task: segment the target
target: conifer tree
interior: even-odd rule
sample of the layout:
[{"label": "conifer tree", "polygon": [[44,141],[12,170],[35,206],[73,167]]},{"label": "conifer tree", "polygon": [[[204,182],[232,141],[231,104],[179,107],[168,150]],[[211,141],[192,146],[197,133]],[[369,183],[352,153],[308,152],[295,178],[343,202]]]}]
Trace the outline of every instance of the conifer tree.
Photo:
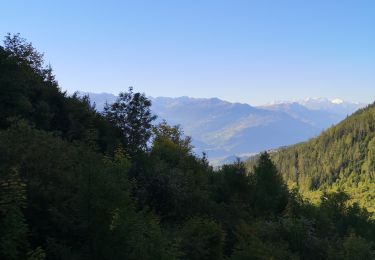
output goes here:
[{"label": "conifer tree", "polygon": [[283,210],[287,204],[288,198],[288,192],[287,188],[277,170],[276,167],[271,160],[269,155],[266,151],[260,155],[258,163],[254,168],[255,188],[255,198],[254,203],[255,209],[264,212],[268,212],[277,213]]}]

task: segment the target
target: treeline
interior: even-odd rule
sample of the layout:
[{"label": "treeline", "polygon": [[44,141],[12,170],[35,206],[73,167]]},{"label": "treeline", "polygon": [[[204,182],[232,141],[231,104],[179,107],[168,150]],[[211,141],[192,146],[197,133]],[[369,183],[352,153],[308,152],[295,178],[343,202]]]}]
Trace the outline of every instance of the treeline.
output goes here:
[{"label": "treeline", "polygon": [[[325,191],[344,191],[351,195],[351,201],[359,204],[360,206],[365,207],[371,212],[375,213],[375,103],[358,111],[337,125],[326,130],[319,136],[305,143],[300,144],[282,149],[272,154],[272,158],[286,181],[291,185],[296,184],[305,195],[313,199],[318,195]],[[254,161],[249,161],[248,166],[253,165]]]},{"label": "treeline", "polygon": [[343,191],[324,195],[318,207],[303,200],[295,190],[289,191],[267,153],[262,154],[257,165],[250,171],[240,162],[214,170],[204,157],[193,154],[190,138],[186,137],[178,126],[169,126],[165,121],[155,126],[150,101],[145,96],[130,89],[120,94],[116,103],[107,106],[102,114],[98,113],[86,97],[70,96],[60,90],[50,67],[44,67],[43,58],[33,47],[18,35],[8,35],[0,49],[0,259],[374,259],[375,225],[367,211],[356,205],[347,205],[348,197]]}]

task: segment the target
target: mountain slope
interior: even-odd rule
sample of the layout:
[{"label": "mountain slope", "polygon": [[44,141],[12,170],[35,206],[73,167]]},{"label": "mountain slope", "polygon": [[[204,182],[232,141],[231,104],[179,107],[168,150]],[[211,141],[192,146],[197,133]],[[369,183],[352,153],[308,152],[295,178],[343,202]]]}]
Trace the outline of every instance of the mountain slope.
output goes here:
[{"label": "mountain slope", "polygon": [[[153,104],[152,109],[159,116],[159,120],[165,119],[170,124],[178,124],[182,126],[186,134],[192,136],[196,153],[206,152],[212,163],[219,164],[237,156],[247,155],[304,141],[319,134],[323,130],[338,122],[357,109],[361,105],[348,102],[343,102],[338,104],[326,99],[312,99],[295,102],[289,102],[259,107],[254,107],[247,104],[232,103],[215,98],[210,99],[183,97],[175,98],[161,97],[151,98]],[[115,101],[116,96],[105,93],[99,94],[87,93],[95,104],[98,110],[102,110],[106,102],[111,103]]]},{"label": "mountain slope", "polygon": [[346,113],[336,113],[331,110],[317,109],[308,108],[300,103],[296,102],[290,103],[283,103],[267,106],[265,106],[262,108],[274,111],[281,111],[286,113],[294,118],[311,125],[312,127],[316,127],[320,129],[325,129],[339,122],[348,115],[352,113],[360,107],[354,108]]},{"label": "mountain slope", "polygon": [[[337,125],[326,130],[319,136],[307,142],[284,148],[272,154],[273,159],[285,179],[291,184],[296,184],[303,192],[309,196],[319,195],[322,190],[343,190],[347,192],[352,196],[354,201],[374,212],[375,210],[375,103],[363,109],[361,109]],[[248,162],[249,167],[253,162]]]},{"label": "mountain slope", "polygon": [[230,155],[256,152],[302,141],[320,131],[319,130],[281,111],[272,111],[261,108],[253,107],[247,104],[231,103],[216,98],[208,99],[197,99],[185,97],[179,98],[153,98],[153,110],[158,114],[160,118],[166,119],[170,124],[181,124],[187,134],[192,136],[195,145],[200,144],[199,149],[207,152],[210,157],[226,156]]},{"label": "mountain slope", "polygon": [[[112,116],[99,114],[91,107],[88,99],[74,95],[70,97],[61,91],[50,72],[46,74],[40,54],[34,51],[32,45],[16,36],[7,36],[4,49],[0,44],[0,112],[0,259],[215,259],[370,259],[374,256],[375,224],[363,210],[345,204],[346,196],[342,193],[328,194],[318,206],[302,200],[293,192],[289,192],[267,153],[261,154],[259,166],[251,174],[247,174],[244,165],[237,163],[217,169],[210,167],[205,159],[194,155],[189,144],[189,138],[185,139],[179,129],[161,125],[156,128],[153,140],[143,140],[143,148],[149,142],[149,149],[141,150],[128,142],[138,143],[140,131],[127,131],[131,128],[151,130],[152,126],[143,122],[150,104],[143,96],[129,91],[120,103],[111,107]],[[126,129],[119,129],[119,123],[127,124]],[[120,120],[114,120],[113,115],[118,115]]]}]

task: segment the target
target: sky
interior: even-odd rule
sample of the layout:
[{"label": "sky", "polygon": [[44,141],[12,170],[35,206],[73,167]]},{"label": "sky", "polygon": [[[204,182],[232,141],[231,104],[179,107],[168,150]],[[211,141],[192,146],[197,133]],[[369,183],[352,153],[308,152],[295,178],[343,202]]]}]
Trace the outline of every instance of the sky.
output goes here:
[{"label": "sky", "polygon": [[19,33],[44,54],[46,62],[51,64],[61,88],[69,93],[76,91],[119,93],[132,85],[136,91],[143,92],[150,96],[165,96],[218,97],[225,100],[259,105],[279,100],[293,100],[309,97],[341,98],[345,100],[368,103],[375,101],[375,1],[350,0],[288,0],[245,0],[175,0],[171,1],[153,0],[115,1],[111,0],[93,1],[69,1],[12,0],[2,2],[0,20],[0,38],[9,33]]}]

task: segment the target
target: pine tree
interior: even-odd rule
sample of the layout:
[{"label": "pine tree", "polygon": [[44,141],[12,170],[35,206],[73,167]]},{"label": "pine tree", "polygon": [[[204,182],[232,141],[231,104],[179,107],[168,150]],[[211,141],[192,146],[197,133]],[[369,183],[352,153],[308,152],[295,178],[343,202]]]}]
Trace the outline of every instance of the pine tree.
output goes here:
[{"label": "pine tree", "polygon": [[256,210],[267,213],[270,212],[274,213],[278,213],[284,209],[288,201],[288,192],[287,188],[277,170],[276,167],[271,160],[268,153],[264,152],[260,156],[258,163],[254,168],[255,188],[255,194],[254,205]]}]

